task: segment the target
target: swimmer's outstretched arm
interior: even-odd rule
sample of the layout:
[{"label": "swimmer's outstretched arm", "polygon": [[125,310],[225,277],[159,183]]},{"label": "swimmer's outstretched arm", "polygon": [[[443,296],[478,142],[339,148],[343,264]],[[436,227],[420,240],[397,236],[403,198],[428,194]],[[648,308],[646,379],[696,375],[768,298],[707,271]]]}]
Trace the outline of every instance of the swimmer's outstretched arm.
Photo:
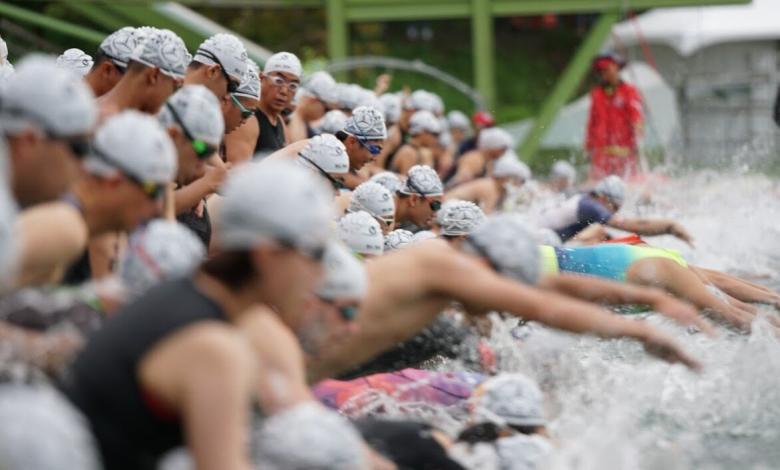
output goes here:
[{"label": "swimmer's outstretched arm", "polygon": [[564,273],[564,274],[545,276],[537,286],[582,300],[610,305],[647,305],[657,312],[673,319],[685,326],[695,326],[708,333],[714,333],[714,329],[705,319],[700,317],[696,309],[688,302],[680,301],[658,289],[619,283],[588,276]]},{"label": "swimmer's outstretched arm", "polygon": [[439,269],[445,269],[446,275],[437,276],[430,280],[438,291],[468,306],[468,310],[497,311],[505,312],[569,332],[594,334],[606,338],[633,338],[643,343],[647,352],[670,362],[679,362],[695,369],[701,367],[699,363],[680,348],[673,339],[647,324],[620,317],[592,304],[568,298],[562,295],[524,285],[497,274],[477,262],[467,262],[460,257],[447,257],[451,260],[445,264],[442,259]]},{"label": "swimmer's outstretched arm", "polygon": [[692,245],[693,239],[684,227],[675,221],[667,219],[630,219],[615,215],[606,222],[608,226],[622,230],[648,236],[670,234]]}]

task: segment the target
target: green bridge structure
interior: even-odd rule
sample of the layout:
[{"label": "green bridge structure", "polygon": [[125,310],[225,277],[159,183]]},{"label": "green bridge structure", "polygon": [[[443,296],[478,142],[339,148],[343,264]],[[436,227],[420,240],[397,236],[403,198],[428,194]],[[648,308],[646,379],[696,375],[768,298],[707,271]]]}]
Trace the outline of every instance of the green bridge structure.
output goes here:
[{"label": "green bridge structure", "polygon": [[[329,60],[344,60],[350,56],[349,24],[363,22],[470,19],[472,42],[473,82],[487,108],[494,104],[496,95],[494,40],[494,18],[546,14],[599,13],[598,18],[541,106],[531,131],[520,145],[518,153],[525,161],[532,162],[544,136],[559,111],[572,97],[583,78],[587,75],[592,58],[596,55],[616,22],[629,10],[686,6],[703,6],[733,4],[748,4],[751,0],[181,0],[181,4],[188,6],[282,8],[320,7],[326,10]],[[126,25],[149,25],[174,30],[182,37],[189,48],[194,49],[209,34],[189,21],[163,12],[158,7],[164,2],[136,0],[57,0],[71,15],[82,17],[101,27],[99,31],[41,13],[36,6],[44,4],[36,0],[27,0],[19,3],[0,2],[0,19],[6,18],[18,24],[33,26],[96,45],[110,32]],[[253,57],[262,63],[263,57]]]}]

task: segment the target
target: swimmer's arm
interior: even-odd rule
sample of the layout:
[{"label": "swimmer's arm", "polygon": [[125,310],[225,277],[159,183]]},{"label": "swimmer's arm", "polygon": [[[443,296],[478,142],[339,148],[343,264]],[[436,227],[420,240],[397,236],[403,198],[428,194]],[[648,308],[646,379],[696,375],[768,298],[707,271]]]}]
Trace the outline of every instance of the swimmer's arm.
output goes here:
[{"label": "swimmer's arm", "polygon": [[366,177],[358,173],[349,172],[339,177],[343,182],[344,186],[348,189],[353,190],[368,179]]},{"label": "swimmer's arm", "polygon": [[107,233],[91,240],[88,245],[89,261],[92,281],[108,276],[112,273],[112,269],[120,254],[119,244],[121,243],[121,235],[117,233]]},{"label": "swimmer's arm", "polygon": [[692,243],[692,238],[684,228],[676,222],[668,219],[629,219],[618,216],[613,216],[608,220],[606,224],[611,227],[626,231],[648,236],[657,235],[670,234],[688,243]]},{"label": "swimmer's arm", "polygon": [[225,145],[227,161],[232,164],[236,164],[246,162],[252,159],[260,131],[258,120],[249,118],[236,129],[225,136]]},{"label": "swimmer's arm", "polygon": [[[290,142],[294,142],[308,138],[306,124],[304,120],[300,115],[301,114],[297,111],[290,117],[290,122],[287,128],[288,136]],[[259,135],[259,128],[258,130],[258,137]]]},{"label": "swimmer's arm", "polygon": [[15,285],[19,287],[58,282],[67,267],[78,259],[88,244],[88,228],[78,210],[65,203],[54,202],[41,205],[22,211],[16,219],[14,230],[18,244],[19,256],[18,267]]},{"label": "swimmer's arm", "polygon": [[398,151],[393,162],[393,171],[405,176],[407,175],[410,168],[416,164],[416,151],[409,146],[405,146]]},{"label": "swimmer's arm", "polygon": [[206,165],[206,172],[203,177],[175,191],[174,195],[175,205],[175,211],[177,215],[186,212],[195,207],[207,196],[216,192],[224,181],[231,166],[231,163],[216,166]]},{"label": "swimmer's arm", "polygon": [[538,285],[542,288],[585,301],[613,305],[648,305],[654,310],[673,319],[686,326],[694,325],[705,331],[712,331],[712,327],[703,319],[699,317],[696,309],[691,305],[671,297],[658,289],[631,285],[575,274],[546,275]]},{"label": "swimmer's arm", "polygon": [[478,157],[471,155],[464,155],[458,164],[456,173],[452,179],[450,185],[453,186],[473,180],[478,172],[479,162]]}]

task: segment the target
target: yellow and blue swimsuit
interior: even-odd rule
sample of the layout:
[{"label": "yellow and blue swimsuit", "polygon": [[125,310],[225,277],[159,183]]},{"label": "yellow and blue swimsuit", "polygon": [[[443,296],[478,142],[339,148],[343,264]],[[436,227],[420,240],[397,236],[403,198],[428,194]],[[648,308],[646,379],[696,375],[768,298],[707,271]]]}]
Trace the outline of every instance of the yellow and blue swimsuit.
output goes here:
[{"label": "yellow and blue swimsuit", "polygon": [[634,262],[648,258],[662,258],[669,259],[687,268],[687,264],[678,251],[654,247],[619,244],[604,244],[599,245],[580,247],[564,247],[540,246],[540,251],[543,274],[557,274],[564,272],[583,274],[618,281],[625,282],[627,271]]}]

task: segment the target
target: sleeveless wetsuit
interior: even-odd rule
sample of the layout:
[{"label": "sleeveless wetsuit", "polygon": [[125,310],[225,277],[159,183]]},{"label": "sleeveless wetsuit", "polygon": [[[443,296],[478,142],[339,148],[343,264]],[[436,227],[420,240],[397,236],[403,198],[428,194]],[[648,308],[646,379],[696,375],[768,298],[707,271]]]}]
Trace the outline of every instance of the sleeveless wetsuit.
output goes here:
[{"label": "sleeveless wetsuit", "polygon": [[204,244],[207,249],[209,246],[212,233],[212,227],[207,207],[204,199],[204,204],[202,217],[198,217],[195,212],[196,207],[192,209],[180,214],[176,216],[177,221],[186,226],[194,232]]},{"label": "sleeveless wetsuit", "polygon": [[272,125],[269,119],[259,108],[254,114],[258,120],[260,130],[260,134],[257,141],[255,149],[255,153],[270,154],[286,146],[285,141],[284,129],[281,117],[277,120],[276,126]]},{"label": "sleeveless wetsuit", "polygon": [[687,268],[687,263],[677,251],[654,247],[617,244],[605,244],[592,246],[571,248],[544,246],[540,246],[542,269],[543,274],[557,274],[561,272],[569,272],[589,275],[619,281],[625,281],[627,272],[631,265],[638,260],[650,258],[660,258],[669,259]]},{"label": "sleeveless wetsuit", "polygon": [[104,468],[114,470],[131,470],[156,469],[158,460],[164,453],[183,444],[183,431],[180,417],[141,387],[138,377],[138,366],[150,350],[167,338],[185,328],[201,322],[226,322],[224,312],[217,304],[198,290],[191,279],[181,279],[167,282],[152,289],[141,298],[122,309],[106,323],[104,327],[90,338],[85,348],[75,361],[72,372],[61,386],[66,394],[88,419],[98,443],[103,460]]}]

